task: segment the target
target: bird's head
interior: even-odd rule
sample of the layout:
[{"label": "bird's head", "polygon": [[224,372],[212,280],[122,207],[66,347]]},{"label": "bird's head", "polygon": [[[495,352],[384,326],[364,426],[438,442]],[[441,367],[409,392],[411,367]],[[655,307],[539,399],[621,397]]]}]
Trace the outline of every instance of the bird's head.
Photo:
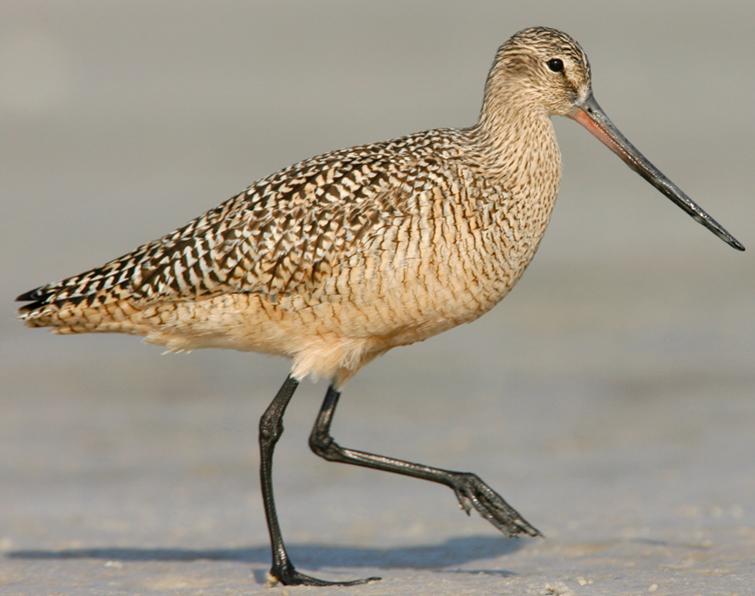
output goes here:
[{"label": "bird's head", "polygon": [[744,251],[744,246],[650,162],[629,141],[610,120],[593,96],[589,60],[580,45],[568,35],[555,29],[544,27],[531,27],[518,32],[505,42],[499,49],[487,80],[483,118],[489,117],[498,122],[507,122],[507,130],[522,128],[528,116],[566,116],[578,122],[623,160],[632,169],[693,218],[731,246]]},{"label": "bird's head", "polygon": [[583,100],[591,94],[591,76],[589,60],[579,44],[567,34],[551,28],[541,27],[532,27],[518,32],[503,44],[498,51],[491,75],[491,79],[500,79],[507,87],[516,86],[518,92],[534,105],[545,110],[550,115],[568,115],[577,103]]}]

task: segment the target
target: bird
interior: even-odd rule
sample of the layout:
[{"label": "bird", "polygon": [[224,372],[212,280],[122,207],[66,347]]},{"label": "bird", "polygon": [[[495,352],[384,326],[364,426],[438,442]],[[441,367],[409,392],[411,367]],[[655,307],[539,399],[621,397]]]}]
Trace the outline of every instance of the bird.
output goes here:
[{"label": "bird", "polygon": [[542,26],[520,30],[499,46],[486,80],[479,119],[470,127],[430,129],[394,139],[337,150],[306,159],[252,183],[246,189],[174,231],[95,268],[21,294],[19,316],[29,327],[49,327],[56,333],[116,332],[138,335],[173,352],[203,348],[225,348],[278,355],[291,359],[290,372],[259,420],[260,484],[271,548],[270,582],[288,585],[356,585],[381,578],[330,581],[306,575],[294,566],[281,533],[273,493],[272,469],[275,446],[283,431],[283,416],[298,385],[307,377],[328,379],[329,386],[308,440],[312,451],[322,458],[426,480],[450,487],[466,514],[474,510],[507,536],[542,535],[477,474],[444,469],[344,447],[331,434],[331,423],[345,383],[369,362],[394,348],[418,342],[482,316],[506,296],[531,262],[545,231],[558,193],[561,160],[551,117],[562,116],[576,120],[678,207],[738,251],[745,247],[640,153],[615,126],[594,98],[590,63],[582,47],[568,33]]}]

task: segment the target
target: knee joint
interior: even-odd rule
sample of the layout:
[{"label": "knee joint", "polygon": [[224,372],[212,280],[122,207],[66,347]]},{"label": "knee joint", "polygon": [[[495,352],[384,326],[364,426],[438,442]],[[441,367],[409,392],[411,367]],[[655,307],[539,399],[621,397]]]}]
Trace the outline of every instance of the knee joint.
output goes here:
[{"label": "knee joint", "polygon": [[280,417],[272,417],[264,413],[259,422],[259,441],[268,444],[277,442],[284,430]]},{"label": "knee joint", "polygon": [[337,448],[337,446],[333,438],[326,432],[315,431],[311,433],[309,440],[309,445],[311,450],[317,455],[326,459],[331,459]]}]

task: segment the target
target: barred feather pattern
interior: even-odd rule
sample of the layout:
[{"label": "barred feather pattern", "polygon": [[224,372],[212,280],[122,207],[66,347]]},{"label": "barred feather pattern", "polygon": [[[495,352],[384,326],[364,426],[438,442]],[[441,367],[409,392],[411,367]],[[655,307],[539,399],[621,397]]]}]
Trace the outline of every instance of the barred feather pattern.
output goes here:
[{"label": "barred feather pattern", "polygon": [[57,333],[120,332],[144,335],[147,340],[177,351],[205,347],[222,347],[284,355],[293,358],[293,373],[298,379],[308,375],[327,376],[341,383],[374,357],[393,347],[419,341],[487,312],[511,289],[532,258],[548,222],[558,189],[560,158],[551,122],[544,110],[528,106],[531,96],[506,92],[506,77],[497,72],[501,52],[490,73],[479,124],[468,129],[435,129],[392,140],[331,152],[300,162],[252,184],[247,189],[170,234],[96,268],[22,294],[21,316],[29,326],[51,326]]}]

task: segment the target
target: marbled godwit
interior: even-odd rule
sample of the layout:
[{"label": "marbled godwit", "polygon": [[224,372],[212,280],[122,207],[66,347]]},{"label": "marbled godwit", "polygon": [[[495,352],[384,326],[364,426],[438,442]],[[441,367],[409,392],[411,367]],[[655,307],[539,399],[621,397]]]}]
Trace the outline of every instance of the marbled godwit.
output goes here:
[{"label": "marbled godwit", "polygon": [[249,188],[176,231],[95,269],[21,294],[21,317],[32,327],[51,326],[56,333],[119,332],[141,335],[172,350],[220,347],[285,355],[293,360],[291,372],[260,420],[261,486],[272,548],[272,578],[285,584],[325,585],[363,582],[327,582],[298,573],[290,561],[277,522],[271,477],[273,449],[282,431],[282,416],[300,380],[310,374],[328,377],[332,381],[310,437],[311,449],[324,458],[433,481],[451,487],[464,511],[476,510],[506,535],[540,534],[477,475],[435,468],[341,447],[330,436],[330,426],[343,383],[373,358],[394,347],[419,341],[482,315],[506,295],[529,263],[545,230],[556,196],[560,173],[560,157],[550,117],[557,114],[574,118],[671,200],[731,246],[740,250],[744,247],[651,164],[616,129],[593,98],[589,63],[581,47],[566,34],[545,27],[520,31],[500,47],[488,78],[479,122],[470,128],[433,130],[313,157],[254,183]]}]

